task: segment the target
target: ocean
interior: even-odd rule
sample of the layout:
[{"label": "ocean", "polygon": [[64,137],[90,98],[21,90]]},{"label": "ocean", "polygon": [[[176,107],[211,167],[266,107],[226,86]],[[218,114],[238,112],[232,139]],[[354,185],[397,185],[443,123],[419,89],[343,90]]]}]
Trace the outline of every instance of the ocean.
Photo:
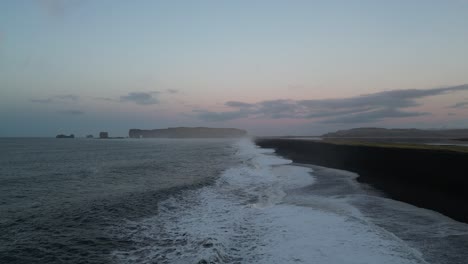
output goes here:
[{"label": "ocean", "polygon": [[121,139],[117,140],[32,138],[28,139],[0,139],[0,263],[465,263],[468,258],[468,225],[457,222],[435,212],[392,200],[371,187],[357,183],[355,173],[296,163],[275,155],[273,150],[259,148],[249,139]]}]

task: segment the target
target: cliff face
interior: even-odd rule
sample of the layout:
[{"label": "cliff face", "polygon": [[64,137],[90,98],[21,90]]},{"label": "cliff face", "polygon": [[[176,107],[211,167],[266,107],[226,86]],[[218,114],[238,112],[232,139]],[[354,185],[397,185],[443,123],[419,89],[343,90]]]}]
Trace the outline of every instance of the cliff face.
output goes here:
[{"label": "cliff face", "polygon": [[151,130],[131,129],[129,131],[129,137],[132,138],[224,138],[241,137],[246,136],[247,132],[244,130],[233,128],[217,128],[195,127],[192,128],[188,127],[177,127],[179,128],[155,129]]},{"label": "cliff face", "polygon": [[352,129],[346,130],[341,130],[334,132],[325,134],[321,137],[340,138],[340,137],[361,138],[374,138],[372,137],[381,138],[461,138],[468,137],[468,129],[456,129],[434,130],[408,129],[396,129],[374,128],[356,128]]},{"label": "cliff face", "polygon": [[443,150],[378,147],[353,145],[342,145],[310,141],[279,139],[258,139],[257,144],[262,147],[277,149],[277,153],[300,163],[307,163],[351,171],[359,174],[358,181],[368,183],[387,194],[391,198],[440,212],[459,221],[468,222],[468,209],[466,205],[468,201],[468,178],[467,173],[468,153]]}]

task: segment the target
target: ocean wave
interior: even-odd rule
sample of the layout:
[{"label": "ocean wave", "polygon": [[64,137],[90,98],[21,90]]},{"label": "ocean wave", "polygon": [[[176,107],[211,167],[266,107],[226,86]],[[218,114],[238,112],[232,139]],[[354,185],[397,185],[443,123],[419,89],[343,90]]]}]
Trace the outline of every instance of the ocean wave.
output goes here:
[{"label": "ocean wave", "polygon": [[214,185],[188,191],[172,197],[160,203],[158,215],[138,221],[127,222],[122,228],[124,238],[134,242],[134,250],[114,251],[112,255],[113,260],[118,263],[306,263],[424,263],[421,254],[394,236],[365,220],[354,207],[337,200],[304,194],[304,188],[313,185],[315,180],[310,168],[293,165],[290,161],[274,155],[272,150],[258,148],[251,141],[244,139],[235,143],[236,157],[241,163],[224,171]]}]

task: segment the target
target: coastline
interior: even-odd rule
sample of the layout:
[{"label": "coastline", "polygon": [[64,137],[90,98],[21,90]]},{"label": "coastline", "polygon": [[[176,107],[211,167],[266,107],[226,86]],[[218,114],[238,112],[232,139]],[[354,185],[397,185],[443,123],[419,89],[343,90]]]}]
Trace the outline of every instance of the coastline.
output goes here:
[{"label": "coastline", "polygon": [[275,149],[276,153],[292,160],[297,163],[310,164],[354,172],[358,174],[357,182],[369,184],[389,197],[389,198],[436,211],[459,221],[468,223],[468,207],[464,206],[468,201],[468,177],[466,177],[466,167],[468,163],[468,152],[456,151],[434,147],[415,148],[402,146],[396,147],[382,145],[362,144],[349,144],[343,143],[288,139],[256,138],[255,143],[261,147]]}]

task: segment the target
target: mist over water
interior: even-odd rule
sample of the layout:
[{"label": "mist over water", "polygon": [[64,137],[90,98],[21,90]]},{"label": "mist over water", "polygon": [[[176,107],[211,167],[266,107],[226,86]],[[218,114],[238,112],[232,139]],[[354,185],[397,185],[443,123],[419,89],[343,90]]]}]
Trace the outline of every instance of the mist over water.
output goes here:
[{"label": "mist over water", "polygon": [[73,140],[36,139],[1,139],[0,168],[0,262],[5,263],[308,263],[464,263],[468,255],[465,251],[468,241],[468,226],[433,212],[391,200],[369,187],[356,183],[356,174],[315,166],[296,164],[275,155],[272,150],[258,148],[249,140]]}]

